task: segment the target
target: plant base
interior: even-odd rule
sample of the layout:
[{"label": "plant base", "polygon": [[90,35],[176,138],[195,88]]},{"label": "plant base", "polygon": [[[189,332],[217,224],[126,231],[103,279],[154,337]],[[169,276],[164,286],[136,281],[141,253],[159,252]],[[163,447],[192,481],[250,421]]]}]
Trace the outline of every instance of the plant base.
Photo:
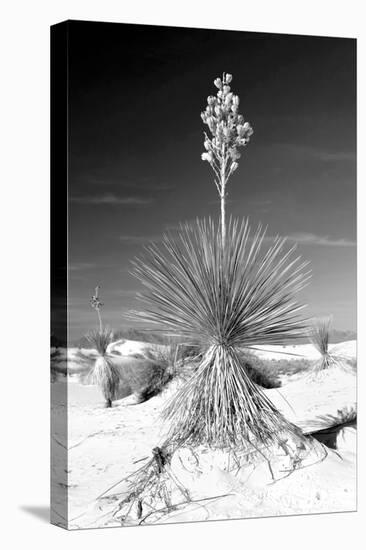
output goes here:
[{"label": "plant base", "polygon": [[176,394],[163,413],[166,420],[172,423],[169,438],[178,445],[206,445],[212,448],[245,448],[270,443],[282,443],[290,432],[300,440],[304,437],[298,428],[286,420],[267,397],[260,387],[251,381],[241,363],[239,354],[234,348],[221,345],[213,345],[208,350],[195,373]]}]

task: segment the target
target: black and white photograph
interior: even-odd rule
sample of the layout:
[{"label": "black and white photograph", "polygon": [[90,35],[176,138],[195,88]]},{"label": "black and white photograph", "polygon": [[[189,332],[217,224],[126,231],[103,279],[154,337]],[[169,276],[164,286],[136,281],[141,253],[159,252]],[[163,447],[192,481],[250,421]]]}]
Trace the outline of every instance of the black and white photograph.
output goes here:
[{"label": "black and white photograph", "polygon": [[356,38],[69,20],[51,27],[51,282],[51,523],[70,530],[318,514],[357,511],[357,499],[357,302],[356,116]]}]

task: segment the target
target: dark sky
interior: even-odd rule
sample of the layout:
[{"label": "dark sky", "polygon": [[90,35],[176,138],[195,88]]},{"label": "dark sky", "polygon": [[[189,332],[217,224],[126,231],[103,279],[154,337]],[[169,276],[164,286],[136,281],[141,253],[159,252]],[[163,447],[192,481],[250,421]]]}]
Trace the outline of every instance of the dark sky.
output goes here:
[{"label": "dark sky", "polygon": [[135,305],[135,292],[140,286],[128,273],[129,262],[150,239],[158,241],[166,228],[196,217],[218,216],[218,200],[209,165],[201,161],[204,126],[200,117],[208,95],[215,94],[214,79],[224,71],[233,74],[232,90],[240,96],[240,111],[253,126],[254,133],[239,162],[239,168],[230,181],[228,211],[235,216],[249,216],[254,227],[259,221],[268,226],[268,235],[284,235],[299,243],[298,250],[305,259],[310,260],[313,273],[311,285],[302,293],[310,315],[333,315],[336,329],[356,329],[356,123],[355,40],[116,24],[69,22],[70,138],[69,163],[69,281],[71,338],[78,338],[95,325],[95,314],[88,304],[95,284],[100,283],[104,318],[115,329],[127,326],[122,314]]}]

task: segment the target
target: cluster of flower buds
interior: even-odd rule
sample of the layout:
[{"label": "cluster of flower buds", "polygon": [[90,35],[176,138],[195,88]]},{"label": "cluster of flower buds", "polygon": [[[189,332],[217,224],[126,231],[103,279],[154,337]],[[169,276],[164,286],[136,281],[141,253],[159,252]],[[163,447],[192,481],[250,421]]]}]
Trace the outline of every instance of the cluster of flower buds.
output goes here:
[{"label": "cluster of flower buds", "polygon": [[222,185],[222,178],[226,181],[229,177],[238,167],[238,159],[240,158],[239,147],[244,146],[248,143],[253,132],[251,125],[244,121],[244,117],[238,113],[239,105],[239,97],[233,94],[229,85],[232,80],[232,74],[224,73],[222,78],[216,78],[214,83],[218,90],[217,95],[208,97],[206,110],[200,114],[203,121],[208,127],[212,136],[210,139],[205,132],[204,146],[206,151],[201,156],[202,160],[208,161],[213,168]]},{"label": "cluster of flower buds", "polygon": [[99,299],[98,293],[99,289],[99,286],[97,286],[95,290],[95,293],[90,301],[91,307],[97,310],[98,310],[104,305]]}]

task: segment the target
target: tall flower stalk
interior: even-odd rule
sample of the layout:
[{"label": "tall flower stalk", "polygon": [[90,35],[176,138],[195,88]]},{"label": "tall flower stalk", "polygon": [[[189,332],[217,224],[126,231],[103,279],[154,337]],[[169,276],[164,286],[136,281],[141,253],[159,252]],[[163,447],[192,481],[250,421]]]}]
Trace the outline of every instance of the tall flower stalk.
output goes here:
[{"label": "tall flower stalk", "polygon": [[103,325],[100,310],[101,308],[104,304],[100,301],[99,296],[99,290],[100,288],[98,284],[95,289],[95,293],[90,301],[91,307],[96,310],[98,320],[99,324],[99,329],[101,333],[103,330]]},{"label": "tall flower stalk", "polygon": [[224,72],[222,78],[216,78],[214,83],[218,91],[216,96],[208,96],[207,101],[207,108],[200,114],[203,121],[208,127],[211,138],[204,131],[204,146],[206,151],[200,157],[209,163],[214,173],[214,181],[220,197],[221,229],[222,246],[225,247],[226,235],[226,208],[227,184],[231,176],[237,169],[240,156],[239,148],[247,145],[253,132],[250,122],[245,122],[243,115],[239,114],[239,97],[232,92],[230,86],[232,75]]}]

